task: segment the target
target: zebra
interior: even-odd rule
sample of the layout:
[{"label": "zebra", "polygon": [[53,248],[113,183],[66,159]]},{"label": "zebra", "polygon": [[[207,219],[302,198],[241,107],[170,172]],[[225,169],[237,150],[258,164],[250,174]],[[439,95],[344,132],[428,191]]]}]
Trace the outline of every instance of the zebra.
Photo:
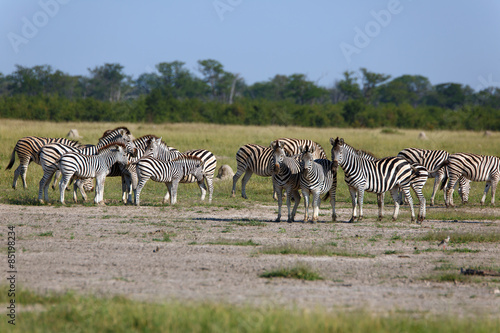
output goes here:
[{"label": "zebra", "polygon": [[135,162],[138,179],[138,183],[135,195],[135,204],[140,207],[140,194],[147,180],[151,179],[157,182],[162,182],[166,183],[168,189],[167,194],[163,200],[164,205],[170,198],[170,204],[172,205],[176,204],[177,198],[177,187],[182,178],[188,175],[193,175],[198,182],[203,181],[204,176],[203,171],[203,162],[198,156],[182,155],[171,161],[167,162],[150,156],[142,158]]},{"label": "zebra", "polygon": [[[352,216],[349,222],[353,222],[357,216],[356,207],[359,200],[359,221],[364,216],[362,211],[364,191],[379,193],[390,191],[394,201],[395,205],[393,220],[397,219],[399,212],[399,199],[398,190],[401,189],[410,206],[411,212],[411,220],[414,221],[415,215],[413,205],[413,200],[410,194],[410,189],[413,170],[411,164],[401,157],[387,157],[373,161],[360,157],[355,149],[344,142],[344,138],[330,138],[332,158],[334,167],[340,165],[344,171],[345,175],[345,180],[349,188],[352,200]],[[358,200],[355,198],[358,193]]]},{"label": "zebra", "polygon": [[[264,177],[269,177],[273,174],[271,169],[269,169],[270,161],[272,157],[272,148],[254,144],[247,144],[240,147],[236,154],[237,170],[233,178],[232,197],[235,197],[236,189],[236,185],[240,177],[244,174],[242,181],[241,197],[248,199],[246,192],[246,185],[253,174]],[[276,140],[282,142],[285,151],[288,156],[292,156],[300,153],[300,147],[307,145],[311,147],[314,146],[318,148],[316,152],[315,158],[320,158],[327,159],[326,155],[322,147],[316,142],[308,140],[289,138],[281,138]],[[276,191],[273,191],[273,196],[276,200],[277,196]]]},{"label": "zebra", "polygon": [[82,179],[95,178],[96,180],[94,204],[99,204],[103,202],[104,181],[114,163],[118,163],[124,165],[128,163],[127,150],[125,144],[121,143],[110,143],[98,149],[97,155],[87,155],[77,152],[69,152],[63,155],[58,161],[58,167],[61,172],[62,177],[59,184],[60,194],[60,203],[65,204],[64,200],[65,190],[67,185],[72,177]]},{"label": "zebra", "polygon": [[487,193],[490,187],[492,195],[491,204],[494,205],[495,201],[496,188],[500,179],[500,158],[495,156],[490,156],[467,153],[456,153],[454,154],[450,154],[449,158],[441,164],[441,167],[446,166],[448,170],[448,176],[449,178],[446,190],[446,207],[453,207],[452,197],[454,185],[461,176],[466,178],[469,180],[479,182],[486,181],[484,192],[480,202],[481,205],[484,205]]},{"label": "zebra", "polygon": [[321,195],[328,192],[330,197],[330,202],[332,209],[332,221],[336,221],[335,202],[337,178],[337,171],[332,162],[327,159],[314,159],[315,147],[310,148],[306,145],[300,156],[300,186],[304,201],[305,208],[304,223],[308,221],[309,217],[309,195],[312,194],[312,205],[313,211],[311,223],[314,223],[318,221],[319,210],[321,198]]},{"label": "zebra", "polygon": [[[445,177],[446,168],[440,168],[436,169],[443,161],[447,160],[450,154],[444,150],[429,150],[417,148],[406,148],[399,152],[397,156],[405,158],[408,161],[413,165],[417,164],[425,167],[429,171],[437,170],[434,172],[429,173],[429,178],[434,178],[433,191],[431,197],[430,206],[434,206],[435,202],[435,196],[437,192],[439,184]],[[463,203],[467,203],[468,199],[470,184],[469,180],[464,177],[459,177],[459,192]]]},{"label": "zebra", "polygon": [[162,144],[162,138],[149,134],[133,140],[133,144],[137,149],[137,156],[134,157],[129,155],[129,163],[126,165],[115,163],[107,177],[116,177],[120,176],[122,180],[122,202],[125,204],[131,204],[135,197],[132,190],[135,189],[137,185],[137,176],[134,162],[143,157],[148,156],[157,157],[160,145]]},{"label": "zebra", "polygon": [[45,145],[51,143],[61,143],[70,146],[78,147],[82,146],[76,141],[64,138],[51,138],[32,136],[28,136],[18,140],[12,152],[10,161],[6,169],[7,170],[11,169],[15,161],[15,154],[17,153],[20,163],[14,173],[12,188],[16,190],[18,177],[21,176],[24,189],[27,189],[26,175],[29,164],[33,162],[40,165],[39,154],[40,149]]},{"label": "zebra", "polygon": [[51,178],[58,168],[57,162],[61,156],[68,152],[78,152],[87,155],[95,155],[99,149],[108,144],[116,142],[124,143],[127,148],[127,153],[134,155],[137,155],[137,149],[133,146],[132,137],[129,130],[124,127],[119,127],[113,130],[106,131],[104,135],[100,138],[97,146],[89,145],[83,148],[79,148],[63,145],[65,144],[54,143],[48,144],[42,147],[39,154],[40,163],[43,169],[44,173],[39,185],[39,194],[38,199],[40,203],[48,202],[48,189]]},{"label": "zebra", "polygon": [[[299,180],[300,166],[297,156],[291,157],[286,156],[285,150],[281,141],[277,140],[271,143],[271,147],[273,154],[270,161],[271,165],[269,167],[272,171],[273,188],[276,189],[278,205],[278,215],[275,222],[280,222],[281,218],[282,199],[283,195],[282,193],[284,188],[287,195],[288,221],[289,223],[293,222],[300,200],[300,196],[299,192],[300,184]],[[294,206],[292,212],[290,212],[292,196],[294,199]]]}]

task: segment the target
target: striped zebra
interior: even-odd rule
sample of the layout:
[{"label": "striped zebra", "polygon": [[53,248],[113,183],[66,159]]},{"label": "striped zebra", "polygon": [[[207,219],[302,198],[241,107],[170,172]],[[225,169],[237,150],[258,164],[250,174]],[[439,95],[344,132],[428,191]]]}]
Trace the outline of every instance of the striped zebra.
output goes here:
[{"label": "striped zebra", "polygon": [[39,185],[39,194],[38,199],[40,203],[48,202],[48,188],[52,177],[58,168],[57,162],[61,156],[68,152],[78,152],[87,155],[93,155],[97,154],[98,150],[110,143],[122,143],[126,145],[128,154],[137,155],[137,149],[133,146],[132,137],[129,130],[123,127],[119,127],[113,130],[106,131],[104,136],[100,138],[98,143],[96,146],[88,145],[83,148],[78,148],[56,143],[47,144],[41,148],[39,156],[41,165],[43,169],[44,173]]},{"label": "striped zebra", "polygon": [[[431,197],[430,205],[434,206],[436,194],[440,183],[445,177],[446,168],[437,168],[443,161],[447,160],[450,154],[446,151],[442,150],[430,150],[415,148],[406,148],[399,152],[398,156],[404,158],[413,165],[417,164],[425,167],[429,171],[436,171],[429,173],[429,178],[434,178],[433,191]],[[470,187],[469,181],[464,177],[459,177],[459,192],[463,203],[467,203]]]},{"label": "striped zebra", "polygon": [[304,197],[305,213],[303,222],[307,222],[309,218],[309,203],[310,193],[312,196],[312,205],[313,211],[311,223],[314,223],[318,221],[319,210],[322,194],[329,193],[331,208],[332,206],[332,221],[336,221],[335,202],[336,193],[337,175],[336,168],[334,167],[332,162],[327,159],[314,159],[315,147],[310,148],[306,146],[300,156],[300,164],[301,168],[300,177],[300,186],[303,197]]},{"label": "striped zebra", "polygon": [[[232,197],[235,197],[236,189],[236,184],[240,177],[244,174],[242,182],[241,196],[246,199],[248,198],[246,194],[246,185],[253,174],[264,177],[268,177],[272,176],[272,171],[269,167],[272,156],[272,148],[254,144],[247,144],[241,147],[240,147],[236,154],[237,170],[233,178]],[[282,142],[285,151],[288,157],[289,156],[300,154],[300,148],[306,145],[313,147],[317,147],[315,158],[320,158],[327,159],[326,155],[322,147],[316,142],[308,140],[289,138],[281,138],[276,140]],[[272,192],[275,199],[277,198],[276,190]]]},{"label": "striped zebra", "polygon": [[[352,200],[352,216],[349,222],[353,222],[357,215],[356,208],[359,201],[359,221],[364,216],[362,211],[364,192],[366,191],[378,193],[390,192],[395,204],[393,220],[397,219],[399,212],[399,198],[398,191],[401,189],[410,206],[412,219],[414,222],[415,216],[413,205],[413,200],[410,194],[411,181],[413,170],[411,164],[401,157],[387,157],[373,161],[360,157],[355,149],[344,142],[344,139],[336,137],[335,141],[332,137],[330,140],[332,147],[331,153],[334,166],[340,165],[344,171],[345,175],[345,180],[349,188]],[[359,199],[355,198],[357,193]]]},{"label": "striped zebra", "polygon": [[480,202],[483,206],[490,186],[492,195],[491,204],[494,205],[495,201],[496,188],[500,179],[500,158],[495,156],[489,156],[466,153],[456,153],[454,154],[450,154],[449,158],[440,165],[448,168],[448,184],[446,190],[446,206],[448,207],[453,206],[452,197],[454,186],[457,181],[460,177],[464,177],[471,181],[480,182],[486,181],[486,183],[483,195]]},{"label": "striped zebra", "polygon": [[121,177],[122,183],[122,202],[125,204],[131,204],[135,198],[133,191],[137,186],[137,177],[136,168],[134,162],[145,156],[150,156],[157,157],[160,145],[162,144],[162,139],[154,135],[146,135],[133,140],[133,144],[137,150],[137,154],[135,157],[128,154],[129,163],[125,165],[114,164],[107,177]]},{"label": "striped zebra", "polygon": [[[298,154],[293,157],[288,157],[285,152],[282,142],[278,140],[271,143],[271,148],[273,153],[270,161],[271,165],[269,167],[272,171],[273,188],[276,189],[278,205],[278,215],[275,222],[281,222],[281,215],[283,192],[284,189],[287,195],[288,221],[289,223],[293,222],[295,217],[298,206],[300,202],[300,193],[299,195],[300,184],[299,180],[300,166],[298,159]],[[294,199],[294,206],[292,211],[290,210],[292,196]]]},{"label": "striped zebra", "polygon": [[128,163],[127,150],[125,144],[119,143],[111,143],[100,147],[96,155],[86,155],[79,152],[69,152],[61,156],[58,162],[58,167],[61,172],[62,177],[59,184],[60,192],[60,201],[63,205],[66,187],[72,177],[83,179],[95,178],[96,180],[94,204],[99,204],[103,202],[104,181],[112,166],[116,163],[125,165]]},{"label": "striped zebra", "polygon": [[204,176],[203,171],[203,162],[198,156],[182,155],[173,160],[168,162],[152,157],[144,157],[136,162],[136,167],[138,179],[138,183],[135,195],[135,203],[138,207],[140,204],[140,194],[147,180],[152,179],[153,181],[166,183],[168,189],[167,194],[163,200],[164,205],[170,198],[170,204],[172,205],[176,204],[177,196],[177,191],[178,185],[182,178],[188,175],[193,175],[198,182],[203,181]]},{"label": "striped zebra", "polygon": [[6,169],[7,170],[11,169],[15,161],[16,152],[20,163],[14,173],[12,188],[16,189],[18,176],[21,176],[24,188],[27,189],[26,175],[29,164],[33,162],[40,165],[39,154],[40,149],[45,145],[51,143],[59,143],[75,147],[80,147],[81,145],[76,141],[64,138],[51,138],[32,136],[25,137],[18,140],[12,152],[10,161]]}]

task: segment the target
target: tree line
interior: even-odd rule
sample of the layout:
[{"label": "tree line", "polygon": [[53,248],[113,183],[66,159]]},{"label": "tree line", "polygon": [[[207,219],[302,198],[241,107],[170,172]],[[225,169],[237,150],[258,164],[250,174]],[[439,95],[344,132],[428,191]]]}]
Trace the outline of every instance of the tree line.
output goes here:
[{"label": "tree line", "polygon": [[17,65],[14,71],[7,75],[0,73],[0,117],[57,121],[113,121],[136,122],[206,122],[224,124],[270,125],[326,127],[384,127],[442,129],[500,130],[500,89],[496,87],[486,87],[479,91],[457,83],[447,83],[432,85],[426,77],[418,75],[405,75],[393,78],[389,75],[371,72],[363,67],[358,72],[347,71],[329,87],[321,86],[307,78],[305,74],[276,75],[268,80],[248,85],[240,74],[226,71],[221,63],[214,59],[198,60],[197,73],[190,72],[182,61],[164,62],[157,64],[154,72],[141,74],[136,80],[126,74],[123,66],[117,63],[109,63],[89,69],[87,76],[73,76],[54,69],[48,65],[28,67]]}]

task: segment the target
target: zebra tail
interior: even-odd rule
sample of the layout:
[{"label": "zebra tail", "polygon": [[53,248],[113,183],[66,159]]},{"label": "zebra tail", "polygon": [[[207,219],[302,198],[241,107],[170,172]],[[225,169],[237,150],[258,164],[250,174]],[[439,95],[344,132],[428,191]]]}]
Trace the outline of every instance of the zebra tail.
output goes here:
[{"label": "zebra tail", "polygon": [[6,166],[6,170],[7,170],[11,169],[15,161],[15,153],[16,151],[14,147],[12,154],[11,153],[11,158],[9,163],[7,167]]},{"label": "zebra tail", "polygon": [[443,190],[447,182],[448,178],[448,172],[446,168],[445,173],[445,174],[443,179],[441,183],[440,190]]},{"label": "zebra tail", "polygon": [[330,195],[330,191],[326,192],[326,193],[322,199],[323,201],[327,201],[329,199]]}]

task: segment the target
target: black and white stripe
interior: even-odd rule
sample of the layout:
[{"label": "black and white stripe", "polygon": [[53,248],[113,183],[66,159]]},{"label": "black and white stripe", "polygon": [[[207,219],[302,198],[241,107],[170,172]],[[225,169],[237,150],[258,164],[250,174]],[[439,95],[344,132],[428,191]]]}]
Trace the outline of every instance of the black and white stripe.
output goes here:
[{"label": "black and white stripe", "polygon": [[45,202],[42,197],[48,202],[48,189],[51,178],[58,168],[58,161],[63,154],[70,152],[77,152],[86,155],[94,155],[98,153],[99,149],[111,143],[124,143],[128,154],[137,155],[137,149],[133,146],[132,137],[129,130],[123,127],[120,127],[114,130],[108,130],[99,140],[98,145],[88,145],[82,148],[71,147],[63,144],[55,143],[48,144],[42,147],[39,155],[40,163],[43,169],[44,173],[39,185],[39,194],[38,198],[41,203]]},{"label": "black and white stripe", "polygon": [[[241,196],[246,199],[248,198],[246,194],[246,185],[253,174],[264,177],[269,177],[273,175],[272,170],[269,169],[270,162],[273,153],[271,148],[255,144],[247,144],[239,148],[236,154],[237,170],[233,178],[232,196],[234,197],[236,192],[236,183],[243,174]],[[323,148],[316,142],[309,140],[289,138],[280,138],[272,142],[278,141],[282,142],[285,151],[288,157],[289,156],[300,154],[300,148],[306,145],[317,148],[315,155],[315,158],[327,158]],[[276,199],[276,191],[274,191],[274,196]]]},{"label": "black and white stripe", "polygon": [[162,182],[166,183],[168,189],[167,194],[163,199],[163,203],[167,203],[169,196],[171,205],[176,204],[177,190],[178,185],[182,178],[188,175],[193,175],[198,182],[203,181],[203,162],[199,157],[187,155],[183,155],[171,161],[165,161],[152,157],[145,157],[136,162],[136,168],[138,179],[138,184],[135,195],[135,203],[138,207],[140,204],[140,194],[147,180],[151,179],[157,182]]},{"label": "black and white stripe", "polygon": [[[278,204],[278,215],[275,222],[280,222],[281,218],[281,214],[283,194],[283,190],[285,190],[287,195],[288,221],[293,223],[300,200],[300,195],[298,190],[300,189],[299,175],[300,171],[300,164],[298,159],[298,155],[291,157],[287,157],[281,141],[278,140],[271,143],[271,147],[273,154],[271,159],[269,168],[272,172],[273,187],[276,191]],[[294,206],[291,212],[291,198],[294,197]]]},{"label": "black and white stripe", "polygon": [[447,167],[449,179],[446,191],[447,207],[453,206],[453,202],[449,199],[452,198],[454,185],[461,176],[476,182],[486,182],[484,192],[480,202],[482,206],[485,202],[487,193],[490,187],[492,195],[491,204],[494,205],[495,201],[496,188],[500,179],[500,158],[495,156],[489,156],[466,153],[456,153],[450,155],[447,161],[442,164]]},{"label": "black and white stripe", "polygon": [[94,203],[98,204],[103,201],[104,181],[112,166],[116,163],[125,165],[128,163],[127,150],[125,145],[121,143],[112,143],[100,148],[96,155],[87,155],[77,152],[69,152],[60,157],[58,163],[58,167],[61,172],[62,178],[59,185],[60,189],[60,202],[64,204],[65,189],[72,177],[80,179],[96,178],[96,187]]},{"label": "black and white stripe", "polygon": [[[411,179],[413,171],[411,164],[401,157],[387,157],[373,161],[360,157],[354,148],[345,143],[343,139],[335,139],[331,138],[330,142],[332,145],[332,157],[334,165],[340,165],[344,171],[345,175],[345,180],[349,188],[352,200],[353,213],[350,222],[353,222],[357,215],[356,208],[358,200],[359,204],[359,221],[364,216],[362,211],[364,192],[366,191],[378,193],[390,192],[395,204],[393,219],[397,219],[399,212],[399,199],[398,190],[401,189],[410,206],[411,211],[412,221],[415,219],[415,215],[413,205],[413,200],[410,194]],[[355,198],[357,193],[359,199]]]},{"label": "black and white stripe", "polygon": [[33,136],[29,136],[18,140],[12,152],[10,161],[6,169],[7,170],[11,169],[15,161],[16,152],[19,159],[20,165],[15,169],[12,188],[16,189],[18,176],[21,176],[24,188],[27,189],[26,175],[28,167],[31,162],[34,162],[40,165],[39,156],[40,149],[45,145],[51,143],[59,143],[75,147],[80,147],[81,145],[76,141],[65,138],[50,138]]},{"label": "black and white stripe", "polygon": [[332,162],[327,159],[315,159],[314,155],[316,147],[309,148],[309,146],[306,146],[300,156],[301,173],[300,174],[300,186],[304,201],[305,209],[304,222],[307,222],[309,218],[308,214],[310,193],[312,196],[312,204],[313,212],[311,222],[315,223],[318,219],[321,195],[328,192],[330,197],[330,202],[332,209],[332,221],[336,220],[335,206],[336,186],[337,181],[336,172]]},{"label": "black and white stripe", "polygon": [[[429,173],[429,178],[434,178],[433,191],[431,197],[430,205],[433,206],[435,202],[435,197],[440,183],[445,177],[446,168],[438,168],[438,166],[448,159],[450,154],[444,150],[429,150],[417,148],[406,148],[399,152],[398,156],[404,158],[413,165],[417,164],[426,168],[428,172],[433,171]],[[464,203],[467,202],[470,187],[469,182],[466,178],[460,176],[459,183],[459,192]]]}]

